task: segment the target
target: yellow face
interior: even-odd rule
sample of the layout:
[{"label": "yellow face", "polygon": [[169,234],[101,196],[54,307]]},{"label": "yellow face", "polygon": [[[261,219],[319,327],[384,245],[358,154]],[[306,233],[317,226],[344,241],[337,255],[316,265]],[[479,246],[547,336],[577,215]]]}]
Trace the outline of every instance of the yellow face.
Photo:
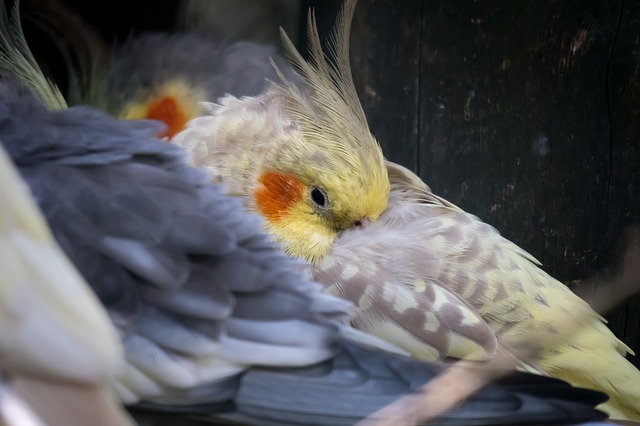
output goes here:
[{"label": "yellow face", "polygon": [[288,254],[313,263],[319,262],[329,251],[338,232],[353,227],[362,227],[377,219],[386,207],[389,188],[386,173],[383,179],[373,181],[366,185],[357,185],[359,179],[348,179],[329,173],[325,179],[311,178],[301,173],[283,173],[266,171],[260,174],[257,185],[253,193],[253,200],[256,208],[266,221],[267,231],[274,235]]}]

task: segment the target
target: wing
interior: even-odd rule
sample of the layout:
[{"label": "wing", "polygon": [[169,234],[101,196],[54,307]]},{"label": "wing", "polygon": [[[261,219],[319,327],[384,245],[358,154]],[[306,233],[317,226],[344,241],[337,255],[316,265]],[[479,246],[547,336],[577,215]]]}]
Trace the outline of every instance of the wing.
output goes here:
[{"label": "wing", "polygon": [[561,324],[568,321],[580,320],[582,324],[590,324],[593,320],[600,321],[601,317],[565,286],[545,273],[536,259],[524,250],[503,237],[494,228],[432,193],[426,186],[420,187],[416,182],[420,179],[407,169],[392,165],[394,169],[389,211],[386,219],[403,232],[412,231],[417,244],[434,251],[435,257],[422,257],[432,260],[428,273],[471,306],[488,322],[500,338],[514,345],[528,344],[530,333],[544,333],[547,324],[540,320],[546,316]]},{"label": "wing", "polygon": [[[498,234],[495,229],[448,202],[434,195],[417,176],[402,166],[387,161],[391,187],[388,207],[379,220],[364,228],[344,231],[337,240],[330,255],[314,269],[314,277],[325,285],[330,292],[352,301],[359,308],[353,324],[391,341],[416,356],[429,359],[450,357],[488,359],[500,344],[516,347],[535,345],[530,333],[543,333],[548,324],[537,319],[546,315],[552,319],[564,314],[567,318],[559,318],[560,323],[571,321],[570,316],[575,314],[588,321],[599,318],[587,305],[564,286],[555,282],[542,271],[533,257]],[[557,305],[551,309],[549,300]]]},{"label": "wing", "polygon": [[[341,322],[350,305],[329,296],[319,297],[320,285],[304,280],[295,261],[285,257],[262,231],[259,219],[242,212],[240,201],[222,195],[217,187],[205,185],[205,174],[186,166],[181,149],[156,141],[157,123],[120,121],[87,107],[49,112],[27,95],[5,102],[0,115],[0,139],[18,165],[53,230],[55,238],[101,300],[123,337],[128,366],[116,386],[124,400],[131,403],[143,399],[170,403],[186,398],[193,404],[199,398],[209,401],[228,399],[246,365],[302,365],[326,359],[336,350],[331,342],[337,338],[339,328],[331,323]],[[280,299],[280,306],[269,304]]]},{"label": "wing", "polygon": [[[416,234],[400,220],[394,220],[397,207],[391,206],[380,219],[364,228],[344,231],[335,242],[331,252],[319,265],[313,267],[314,279],[324,283],[329,293],[345,298],[356,305],[357,312],[351,323],[355,326],[391,342],[421,359],[465,358],[488,359],[496,352],[498,344],[494,332],[475,309],[450,290],[431,273],[438,259],[436,251],[419,243],[407,244]],[[407,213],[398,211],[399,215]]]},{"label": "wing", "polygon": [[[388,207],[379,220],[363,228],[345,230],[335,242],[331,252],[319,265],[313,267],[314,278],[325,284],[329,293],[343,297],[357,305],[357,313],[352,321],[353,325],[396,344],[420,359],[442,359],[446,358],[489,359],[495,354],[498,344],[495,332],[476,309],[448,287],[442,276],[435,274],[442,259],[439,247],[422,239],[424,232],[438,232],[437,217],[432,221],[422,213],[422,201],[429,203],[430,189],[419,178],[403,167],[387,161],[391,189]],[[455,206],[451,206],[452,211],[459,211]]]},{"label": "wing", "polygon": [[571,382],[575,385],[598,389],[607,392],[613,399],[604,407],[617,418],[640,418],[640,412],[636,402],[640,399],[640,390],[635,384],[640,378],[640,373],[624,356],[631,350],[606,327],[602,317],[567,287],[542,270],[538,261],[524,250],[502,236],[492,227],[415,183],[419,178],[409,171],[395,167],[391,204],[392,220],[404,229],[413,231],[413,236],[406,237],[436,252],[437,260],[430,266],[430,276],[440,282],[474,309],[494,331],[500,344],[511,350],[537,354],[536,365],[544,372]]}]

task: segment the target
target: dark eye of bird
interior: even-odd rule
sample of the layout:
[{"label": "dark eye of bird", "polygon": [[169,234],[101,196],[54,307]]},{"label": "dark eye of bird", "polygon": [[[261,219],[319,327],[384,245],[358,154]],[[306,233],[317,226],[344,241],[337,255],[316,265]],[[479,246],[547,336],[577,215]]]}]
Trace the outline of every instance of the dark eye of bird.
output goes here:
[{"label": "dark eye of bird", "polygon": [[317,206],[322,208],[326,207],[327,202],[327,198],[325,192],[319,188],[315,187],[311,189],[310,195],[311,199]]}]

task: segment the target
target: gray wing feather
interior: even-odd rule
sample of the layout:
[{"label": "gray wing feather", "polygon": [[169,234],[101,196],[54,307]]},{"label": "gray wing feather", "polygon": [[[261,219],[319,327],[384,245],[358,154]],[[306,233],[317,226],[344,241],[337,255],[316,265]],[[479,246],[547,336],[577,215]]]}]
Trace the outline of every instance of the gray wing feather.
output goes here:
[{"label": "gray wing feather", "polygon": [[[230,369],[211,368],[218,361],[236,366],[232,370],[237,374],[249,364],[286,365],[288,357],[301,365],[326,359],[334,352],[339,320],[347,316],[344,302],[336,299],[332,310],[329,299],[316,311],[313,296],[321,291],[319,285],[308,283],[294,261],[286,257],[262,231],[259,219],[243,212],[240,201],[224,196],[218,188],[208,185],[205,173],[187,166],[180,148],[158,142],[154,137],[158,127],[148,122],[120,121],[89,108],[74,108],[55,112],[47,111],[27,94],[6,100],[0,109],[0,138],[31,188],[59,243],[99,296],[123,335],[128,361],[137,373],[121,385],[132,397],[139,391],[152,393],[138,397],[169,402],[169,395],[177,396],[193,387],[214,386],[219,378],[214,375]],[[278,312],[277,298],[271,298],[272,307],[264,311],[250,297],[269,293],[290,295],[295,308]],[[275,330],[281,325],[293,333],[287,337]]]},{"label": "gray wing feather", "polygon": [[148,303],[159,307],[172,313],[189,317],[207,320],[223,320],[229,317],[234,309],[234,297],[223,285],[227,282],[217,274],[215,269],[202,265],[195,264],[188,280],[178,293],[167,292],[160,288],[148,286],[141,289],[143,296]]},{"label": "gray wing feather", "polygon": [[[208,321],[201,321],[201,327],[199,327],[195,320],[187,321],[180,317],[176,318],[169,314],[159,309],[151,307],[145,307],[138,317],[136,324],[136,330],[138,334],[145,337],[161,346],[170,350],[192,356],[215,355],[219,346],[217,340],[221,332],[222,327],[213,325]],[[200,332],[201,328],[206,330],[206,333]]]}]

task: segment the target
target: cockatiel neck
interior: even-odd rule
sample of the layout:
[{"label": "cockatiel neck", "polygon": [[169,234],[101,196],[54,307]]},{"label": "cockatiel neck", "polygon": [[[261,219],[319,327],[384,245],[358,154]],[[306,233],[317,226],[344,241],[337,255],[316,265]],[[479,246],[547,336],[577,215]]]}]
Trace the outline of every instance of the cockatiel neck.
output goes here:
[{"label": "cockatiel neck", "polygon": [[230,96],[221,99],[219,104],[208,104],[209,115],[191,120],[187,130],[175,136],[173,142],[191,153],[193,164],[206,168],[213,180],[225,184],[229,193],[243,198],[246,208],[264,216],[266,230],[275,236],[289,254],[312,262],[318,262],[329,253],[336,235],[344,229],[363,226],[379,217],[386,207],[389,190],[389,182],[380,147],[366,127],[362,131],[345,128],[341,134],[338,128],[320,127],[328,120],[326,111],[319,107],[305,94],[298,92],[294,98],[291,93],[292,87],[275,86],[256,98],[237,98]]}]

